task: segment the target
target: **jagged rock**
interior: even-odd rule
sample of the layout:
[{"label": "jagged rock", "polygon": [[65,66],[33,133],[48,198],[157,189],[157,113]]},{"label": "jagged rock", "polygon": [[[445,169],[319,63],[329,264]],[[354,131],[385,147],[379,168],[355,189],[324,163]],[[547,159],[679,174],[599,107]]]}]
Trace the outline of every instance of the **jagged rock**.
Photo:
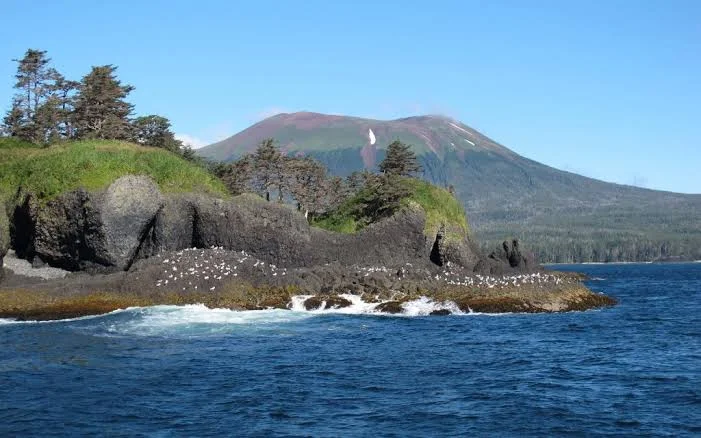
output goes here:
[{"label": "jagged rock", "polygon": [[8,218],[6,214],[4,205],[0,200],[0,280],[2,280],[4,274],[3,271],[3,263],[4,257],[7,252],[10,243],[9,224]]},{"label": "jagged rock", "polygon": [[532,269],[536,265],[522,255],[517,242],[505,246],[487,258],[483,257],[474,243],[463,231],[443,225],[431,235],[426,229],[426,214],[420,209],[403,210],[354,234],[335,233],[311,227],[303,216],[292,207],[264,200],[254,195],[243,195],[225,200],[198,194],[174,195],[164,198],[153,181],[143,176],[125,176],[117,180],[103,192],[91,193],[81,189],[66,193],[42,206],[29,195],[14,212],[11,227],[12,243],[19,257],[71,270],[125,270],[136,260],[150,257],[163,252],[195,247],[222,247],[228,250],[243,251],[264,262],[287,268],[314,268],[315,274],[304,280],[305,285],[325,285],[338,292],[349,281],[341,275],[347,265],[394,267],[393,275],[368,276],[349,289],[365,291],[405,288],[407,282],[400,267],[406,266],[431,272],[450,262],[467,271],[494,274]]},{"label": "jagged rock", "polygon": [[154,223],[142,243],[137,257],[138,259],[150,257],[166,251],[173,251],[193,247],[193,236],[195,216],[194,196],[188,195],[175,195],[166,197],[163,206],[156,215]]},{"label": "jagged rock", "polygon": [[315,248],[325,248],[324,252],[326,260],[335,260],[344,265],[387,266],[402,266],[408,263],[418,266],[426,266],[433,265],[430,261],[430,245],[424,233],[425,217],[423,211],[404,211],[371,225],[352,235],[337,234],[315,229]]},{"label": "jagged rock", "polygon": [[353,304],[345,298],[335,295],[323,295],[321,296],[314,296],[309,298],[305,300],[304,305],[306,310],[318,310],[338,308],[345,308],[350,306]]},{"label": "jagged rock", "polygon": [[474,243],[470,237],[455,227],[442,224],[436,232],[436,236],[430,251],[430,260],[439,267],[449,262],[453,263],[471,270],[482,258],[480,250]]},{"label": "jagged rock", "polygon": [[403,313],[404,309],[401,302],[397,301],[389,301],[379,304],[376,308],[377,311],[385,313],[396,314]]},{"label": "jagged rock", "polygon": [[306,219],[292,208],[272,202],[267,202],[254,195],[240,195],[229,201],[202,196],[198,196],[194,201],[195,209],[195,216],[193,234],[193,245],[197,247],[221,246],[227,249],[245,251],[259,259],[281,266],[310,266],[321,261],[324,257],[311,247],[311,231]]},{"label": "jagged rock", "polygon": [[519,241],[515,239],[510,242],[504,241],[502,245],[490,254],[487,259],[481,260],[476,267],[475,271],[478,272],[492,274],[503,274],[511,272],[526,272],[541,269],[538,263],[530,256],[524,256],[521,251]]}]

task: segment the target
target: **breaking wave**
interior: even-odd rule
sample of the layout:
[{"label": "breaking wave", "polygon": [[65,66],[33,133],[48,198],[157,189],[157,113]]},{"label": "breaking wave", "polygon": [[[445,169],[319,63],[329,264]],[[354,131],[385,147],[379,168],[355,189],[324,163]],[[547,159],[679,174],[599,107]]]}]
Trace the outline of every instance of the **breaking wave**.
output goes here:
[{"label": "breaking wave", "polygon": [[322,315],[368,315],[402,317],[415,317],[426,316],[437,313],[459,315],[481,315],[476,312],[463,312],[453,301],[437,302],[425,297],[401,304],[402,313],[392,313],[382,312],[378,308],[383,302],[364,302],[359,295],[343,294],[339,296],[351,302],[351,306],[326,308],[326,303],[322,302],[318,309],[306,310],[305,301],[314,295],[301,295],[293,297],[288,309],[275,309],[240,311],[218,308],[209,308],[202,304],[184,305],[162,305],[147,307],[133,307],[114,311],[106,314],[51,321],[18,321],[10,319],[0,319],[0,326],[20,324],[49,324],[78,323],[85,328],[98,328],[106,334],[155,336],[181,333],[189,335],[224,334],[249,328],[262,329],[275,329],[287,324]]},{"label": "breaking wave", "polygon": [[[362,314],[385,315],[391,315],[388,313],[382,312],[377,309],[383,302],[364,302],[360,296],[351,294],[341,294],[338,296],[351,302],[351,305],[346,307],[335,307],[327,308],[325,302],[322,302],[318,309],[308,310],[305,307],[305,301],[314,295],[307,295],[293,296],[291,306],[292,311],[307,312],[314,314],[344,314],[355,315]],[[393,315],[400,316],[426,316],[436,311],[448,311],[452,314],[464,314],[455,303],[450,301],[442,302],[437,302],[426,297],[422,297],[402,304],[403,312]]]}]

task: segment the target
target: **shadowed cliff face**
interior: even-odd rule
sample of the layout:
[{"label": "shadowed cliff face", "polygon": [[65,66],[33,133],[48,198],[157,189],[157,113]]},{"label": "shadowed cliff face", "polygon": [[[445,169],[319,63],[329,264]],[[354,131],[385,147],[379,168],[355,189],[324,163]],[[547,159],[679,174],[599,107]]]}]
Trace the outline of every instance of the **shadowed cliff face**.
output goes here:
[{"label": "shadowed cliff face", "polygon": [[9,225],[8,218],[6,214],[4,204],[0,201],[0,280],[2,279],[4,274],[3,267],[3,260],[6,253],[9,247],[10,242]]},{"label": "shadowed cliff face", "polygon": [[493,273],[526,270],[529,266],[496,258],[488,259],[481,254],[468,235],[451,230],[453,238],[444,240],[445,225],[436,234],[426,235],[426,216],[421,208],[404,209],[391,217],[373,224],[354,234],[341,234],[310,227],[303,215],[288,206],[265,201],[254,195],[244,195],[225,200],[194,194],[163,197],[152,181],[145,177],[126,176],[119,179],[103,192],[91,193],[81,190],[67,193],[43,205],[33,201],[31,196],[16,210],[13,237],[19,256],[70,270],[115,271],[128,269],[135,260],[146,258],[165,252],[195,247],[202,248],[219,247],[229,250],[243,251],[260,260],[287,268],[307,268],[333,263],[343,265],[403,266],[408,264],[429,269],[452,263],[470,271],[477,267],[480,272]]}]

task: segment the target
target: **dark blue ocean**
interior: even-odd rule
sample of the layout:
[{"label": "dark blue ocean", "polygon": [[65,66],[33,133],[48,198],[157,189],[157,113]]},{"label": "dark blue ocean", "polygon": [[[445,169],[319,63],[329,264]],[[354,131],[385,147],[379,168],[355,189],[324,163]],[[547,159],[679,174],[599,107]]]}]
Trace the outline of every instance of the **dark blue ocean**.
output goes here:
[{"label": "dark blue ocean", "polygon": [[0,323],[0,436],[363,436],[607,436],[612,435],[701,436],[701,263],[653,265],[584,265],[555,267],[584,272],[594,278],[588,286],[618,298],[621,304],[611,309],[564,314],[407,317],[325,314],[284,311],[238,312],[205,309],[197,306],[137,309],[86,319],[48,323]]}]

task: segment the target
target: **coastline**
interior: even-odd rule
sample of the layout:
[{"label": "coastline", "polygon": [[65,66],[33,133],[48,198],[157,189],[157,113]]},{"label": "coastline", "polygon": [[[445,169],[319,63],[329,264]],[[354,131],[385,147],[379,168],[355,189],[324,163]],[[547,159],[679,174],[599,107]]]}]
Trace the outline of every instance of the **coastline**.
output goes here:
[{"label": "coastline", "polygon": [[482,313],[547,313],[585,310],[616,305],[616,299],[592,291],[585,287],[579,274],[552,271],[496,276],[473,274],[453,265],[441,270],[430,271],[410,266],[358,266],[344,267],[332,264],[311,268],[280,268],[252,257],[244,252],[224,250],[220,248],[193,249],[167,253],[141,261],[128,271],[106,274],[69,273],[63,278],[44,279],[14,274],[9,268],[7,277],[0,286],[0,317],[19,320],[55,320],[103,314],[125,308],[164,305],[188,305],[201,304],[211,309],[249,310],[280,309],[323,311],[361,306],[370,314],[410,314],[419,302],[425,304],[426,314],[436,315]]}]

